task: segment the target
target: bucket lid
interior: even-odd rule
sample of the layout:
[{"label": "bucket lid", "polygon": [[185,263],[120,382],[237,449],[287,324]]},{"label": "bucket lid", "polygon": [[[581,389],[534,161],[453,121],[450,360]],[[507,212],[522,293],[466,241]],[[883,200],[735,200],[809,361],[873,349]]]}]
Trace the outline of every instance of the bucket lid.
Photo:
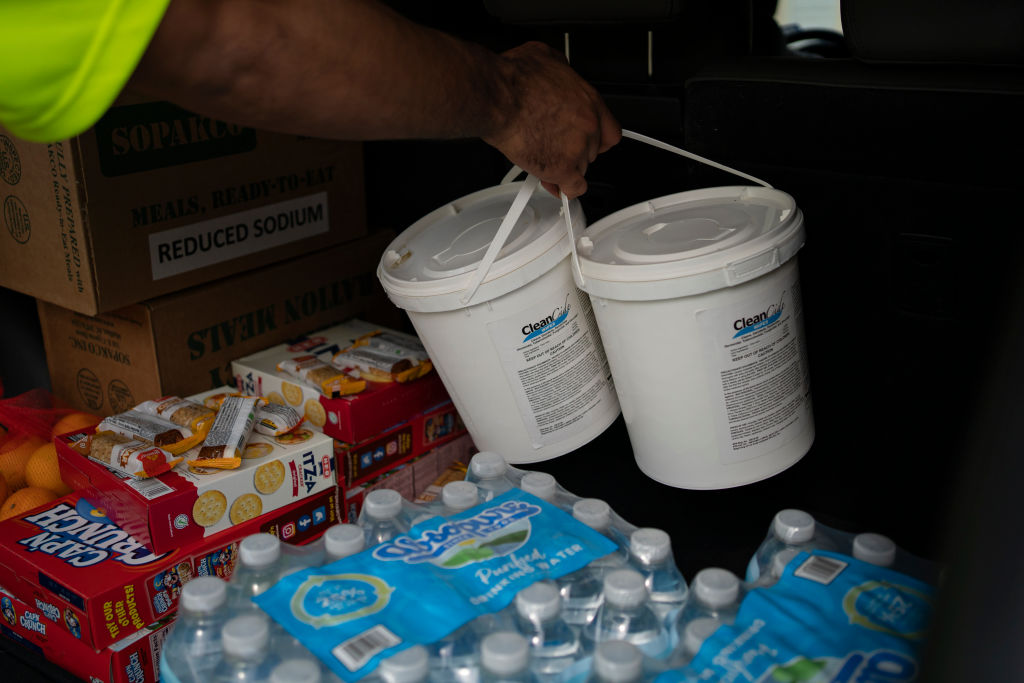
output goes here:
[{"label": "bucket lid", "polygon": [[[478,266],[524,182],[513,182],[489,188],[467,195],[428,214],[401,233],[388,247],[378,267],[378,277],[393,302],[404,309],[420,312],[433,312],[455,310],[494,299],[527,284],[559,264],[571,251],[559,200],[544,192],[533,193],[478,290],[468,304],[460,301],[469,288]],[[585,221],[579,201],[570,201],[572,226],[578,235]]]},{"label": "bucket lid", "polygon": [[595,222],[576,243],[583,279],[578,285],[590,294],[616,300],[652,300],[694,295],[746,282],[777,268],[797,253],[804,240],[803,218],[792,197],[784,192],[764,187],[726,186],[678,193],[628,207]]}]

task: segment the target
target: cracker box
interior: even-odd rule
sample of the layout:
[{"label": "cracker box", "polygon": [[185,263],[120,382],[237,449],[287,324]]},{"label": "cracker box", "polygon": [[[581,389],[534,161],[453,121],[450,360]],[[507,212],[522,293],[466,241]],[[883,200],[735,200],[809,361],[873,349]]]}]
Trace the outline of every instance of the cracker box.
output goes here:
[{"label": "cracker box", "polygon": [[94,650],[65,630],[49,623],[38,606],[26,604],[0,587],[0,602],[4,618],[0,625],[0,633],[26,649],[35,653],[77,677],[91,682],[124,683],[156,683],[159,679],[159,661],[163,643],[169,633],[172,619],[168,618],[147,627],[101,650]]},{"label": "cracker box", "polygon": [[[62,478],[67,484],[101,507],[129,534],[157,552],[163,552],[210,537],[259,516],[334,487],[336,483],[333,440],[321,433],[301,427],[277,438],[253,433],[247,444],[241,466],[237,469],[192,471],[182,463],[170,472],[147,479],[125,477],[73,450],[69,444],[88,435],[88,431],[55,438]],[[234,391],[226,386],[188,398],[201,403],[209,395]]]},{"label": "cracker box", "polygon": [[327,364],[337,352],[350,346],[360,337],[378,330],[398,334],[402,333],[358,319],[353,319],[339,325],[315,332],[236,360],[231,364],[238,390],[245,394],[265,396],[270,400],[291,405],[305,414],[308,421],[329,436],[347,443],[357,443],[407,421],[411,416],[450,400],[446,389],[435,370],[414,381],[382,383],[369,381],[361,392],[336,398],[327,397],[315,388],[276,368],[281,361],[307,356],[315,356]]},{"label": "cracker box", "polygon": [[272,513],[234,526],[215,538],[176,546],[164,551],[152,551],[115,524],[106,512],[75,493],[0,523],[0,585],[27,604],[38,608],[48,628],[63,629],[91,648],[102,649],[173,613],[183,583],[196,576],[215,575],[228,579],[233,571],[238,542],[251,533],[269,532],[290,543],[302,543],[313,538],[339,519],[337,490],[333,488]]},{"label": "cracker box", "polygon": [[337,477],[349,486],[361,484],[402,463],[425,454],[432,449],[467,433],[466,427],[460,418],[452,402],[448,401],[433,409],[413,416],[407,421],[379,435],[353,445],[339,441],[335,442]]}]

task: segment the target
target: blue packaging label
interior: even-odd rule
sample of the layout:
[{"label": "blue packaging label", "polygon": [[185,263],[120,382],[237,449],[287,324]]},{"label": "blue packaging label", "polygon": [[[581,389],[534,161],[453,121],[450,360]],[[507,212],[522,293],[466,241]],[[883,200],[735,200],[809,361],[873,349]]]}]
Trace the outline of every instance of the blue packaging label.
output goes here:
[{"label": "blue packaging label", "polygon": [[355,681],[371,672],[380,660],[412,645],[433,643],[474,618],[506,608],[518,591],[539,580],[558,578],[616,550],[615,543],[555,507],[519,489],[512,489],[488,502],[447,518],[435,517],[416,525],[409,533],[332,564],[288,575],[254,601],[346,681]]},{"label": "blue packaging label", "polygon": [[898,572],[865,563],[838,553],[818,551],[796,555],[774,586],[752,590],[744,600],[734,624],[720,627],[703,645],[688,667],[663,673],[655,683],[670,683],[698,681],[776,683],[898,683],[917,679],[918,657],[933,610],[934,589],[929,585]]}]

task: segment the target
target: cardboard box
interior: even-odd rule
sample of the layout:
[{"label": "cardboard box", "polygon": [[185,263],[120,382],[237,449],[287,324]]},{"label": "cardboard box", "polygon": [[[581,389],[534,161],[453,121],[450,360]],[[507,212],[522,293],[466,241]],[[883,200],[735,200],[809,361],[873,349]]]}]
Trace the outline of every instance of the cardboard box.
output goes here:
[{"label": "cardboard box", "polygon": [[384,383],[366,382],[366,388],[359,393],[330,399],[315,388],[288,374],[277,370],[277,364],[281,361],[307,355],[315,355],[328,364],[334,354],[352,345],[357,338],[377,330],[397,331],[359,319],[353,319],[340,324],[235,360],[232,365],[236,385],[241,392],[252,395],[269,396],[277,393],[277,401],[291,400],[291,405],[304,412],[308,421],[333,438],[353,444],[378,435],[390,428],[406,422],[411,416],[450,400],[446,389],[435,370],[414,381]]},{"label": "cardboard box", "polygon": [[73,310],[92,315],[354,239],[366,234],[362,149],[359,143],[322,140],[270,133],[201,117],[166,103],[123,99],[91,129],[76,138],[50,144],[27,143],[0,130],[0,202],[4,227],[0,232],[0,284]]},{"label": "cardboard box", "polygon": [[335,487],[270,514],[236,525],[226,532],[197,543],[180,545],[162,553],[153,552],[112,522],[103,509],[97,509],[77,492],[0,524],[0,585],[24,602],[39,608],[49,627],[64,629],[93,649],[104,648],[173,613],[183,584],[195,576],[216,575],[228,579],[233,571],[238,542],[248,534],[270,532],[290,543],[305,542],[338,521],[338,493]]},{"label": "cardboard box", "polygon": [[41,301],[38,308],[53,392],[72,406],[93,413],[107,415],[123,411],[147,398],[170,395],[183,396],[233,382],[230,361],[357,315],[385,325],[402,325],[404,314],[389,302],[374,273],[380,256],[393,234],[384,230],[363,239],[97,316],[89,316]]},{"label": "cardboard box", "polygon": [[341,441],[335,441],[336,467],[338,478],[348,486],[354,486],[367,481],[403,463],[426,453],[432,449],[467,433],[466,428],[452,403],[449,401],[433,409],[412,416],[408,421],[381,434],[351,446]]},{"label": "cardboard box", "polygon": [[159,679],[159,662],[163,643],[169,633],[173,620],[169,618],[151,625],[104,649],[94,650],[65,630],[48,623],[38,607],[28,605],[0,587],[0,601],[4,619],[0,624],[0,633],[27,649],[36,653],[75,676],[92,682],[123,683],[157,683]]},{"label": "cardboard box", "polygon": [[341,485],[344,505],[343,516],[345,522],[356,523],[366,494],[375,489],[382,488],[397,490],[406,500],[413,501],[426,494],[439,478],[457,462],[465,466],[477,451],[469,434],[463,434],[413,459],[402,463],[366,482],[352,486]]},{"label": "cardboard box", "polygon": [[[320,432],[301,428],[277,438],[253,433],[245,450],[253,457],[243,457],[240,468],[192,470],[183,463],[165,474],[145,479],[126,477],[72,449],[70,445],[94,430],[58,436],[55,440],[62,479],[72,488],[105,509],[110,518],[132,536],[156,552],[166,552],[183,545],[206,539],[251,519],[335,487],[334,442]],[[188,397],[200,403],[207,395],[234,391],[230,386]],[[185,454],[186,459],[192,458],[199,447]]]}]

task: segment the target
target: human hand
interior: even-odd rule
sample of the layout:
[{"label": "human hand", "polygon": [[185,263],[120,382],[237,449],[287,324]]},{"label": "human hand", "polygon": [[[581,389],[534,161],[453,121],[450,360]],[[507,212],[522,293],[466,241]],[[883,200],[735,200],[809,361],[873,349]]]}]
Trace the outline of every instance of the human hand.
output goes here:
[{"label": "human hand", "polygon": [[621,127],[594,88],[573,71],[562,54],[540,42],[529,42],[502,54],[499,60],[507,95],[503,100],[509,110],[498,113],[502,122],[494,134],[483,138],[523,170],[538,177],[544,187],[556,197],[563,191],[571,200],[587,190],[585,176],[589,163],[621,140]]}]

